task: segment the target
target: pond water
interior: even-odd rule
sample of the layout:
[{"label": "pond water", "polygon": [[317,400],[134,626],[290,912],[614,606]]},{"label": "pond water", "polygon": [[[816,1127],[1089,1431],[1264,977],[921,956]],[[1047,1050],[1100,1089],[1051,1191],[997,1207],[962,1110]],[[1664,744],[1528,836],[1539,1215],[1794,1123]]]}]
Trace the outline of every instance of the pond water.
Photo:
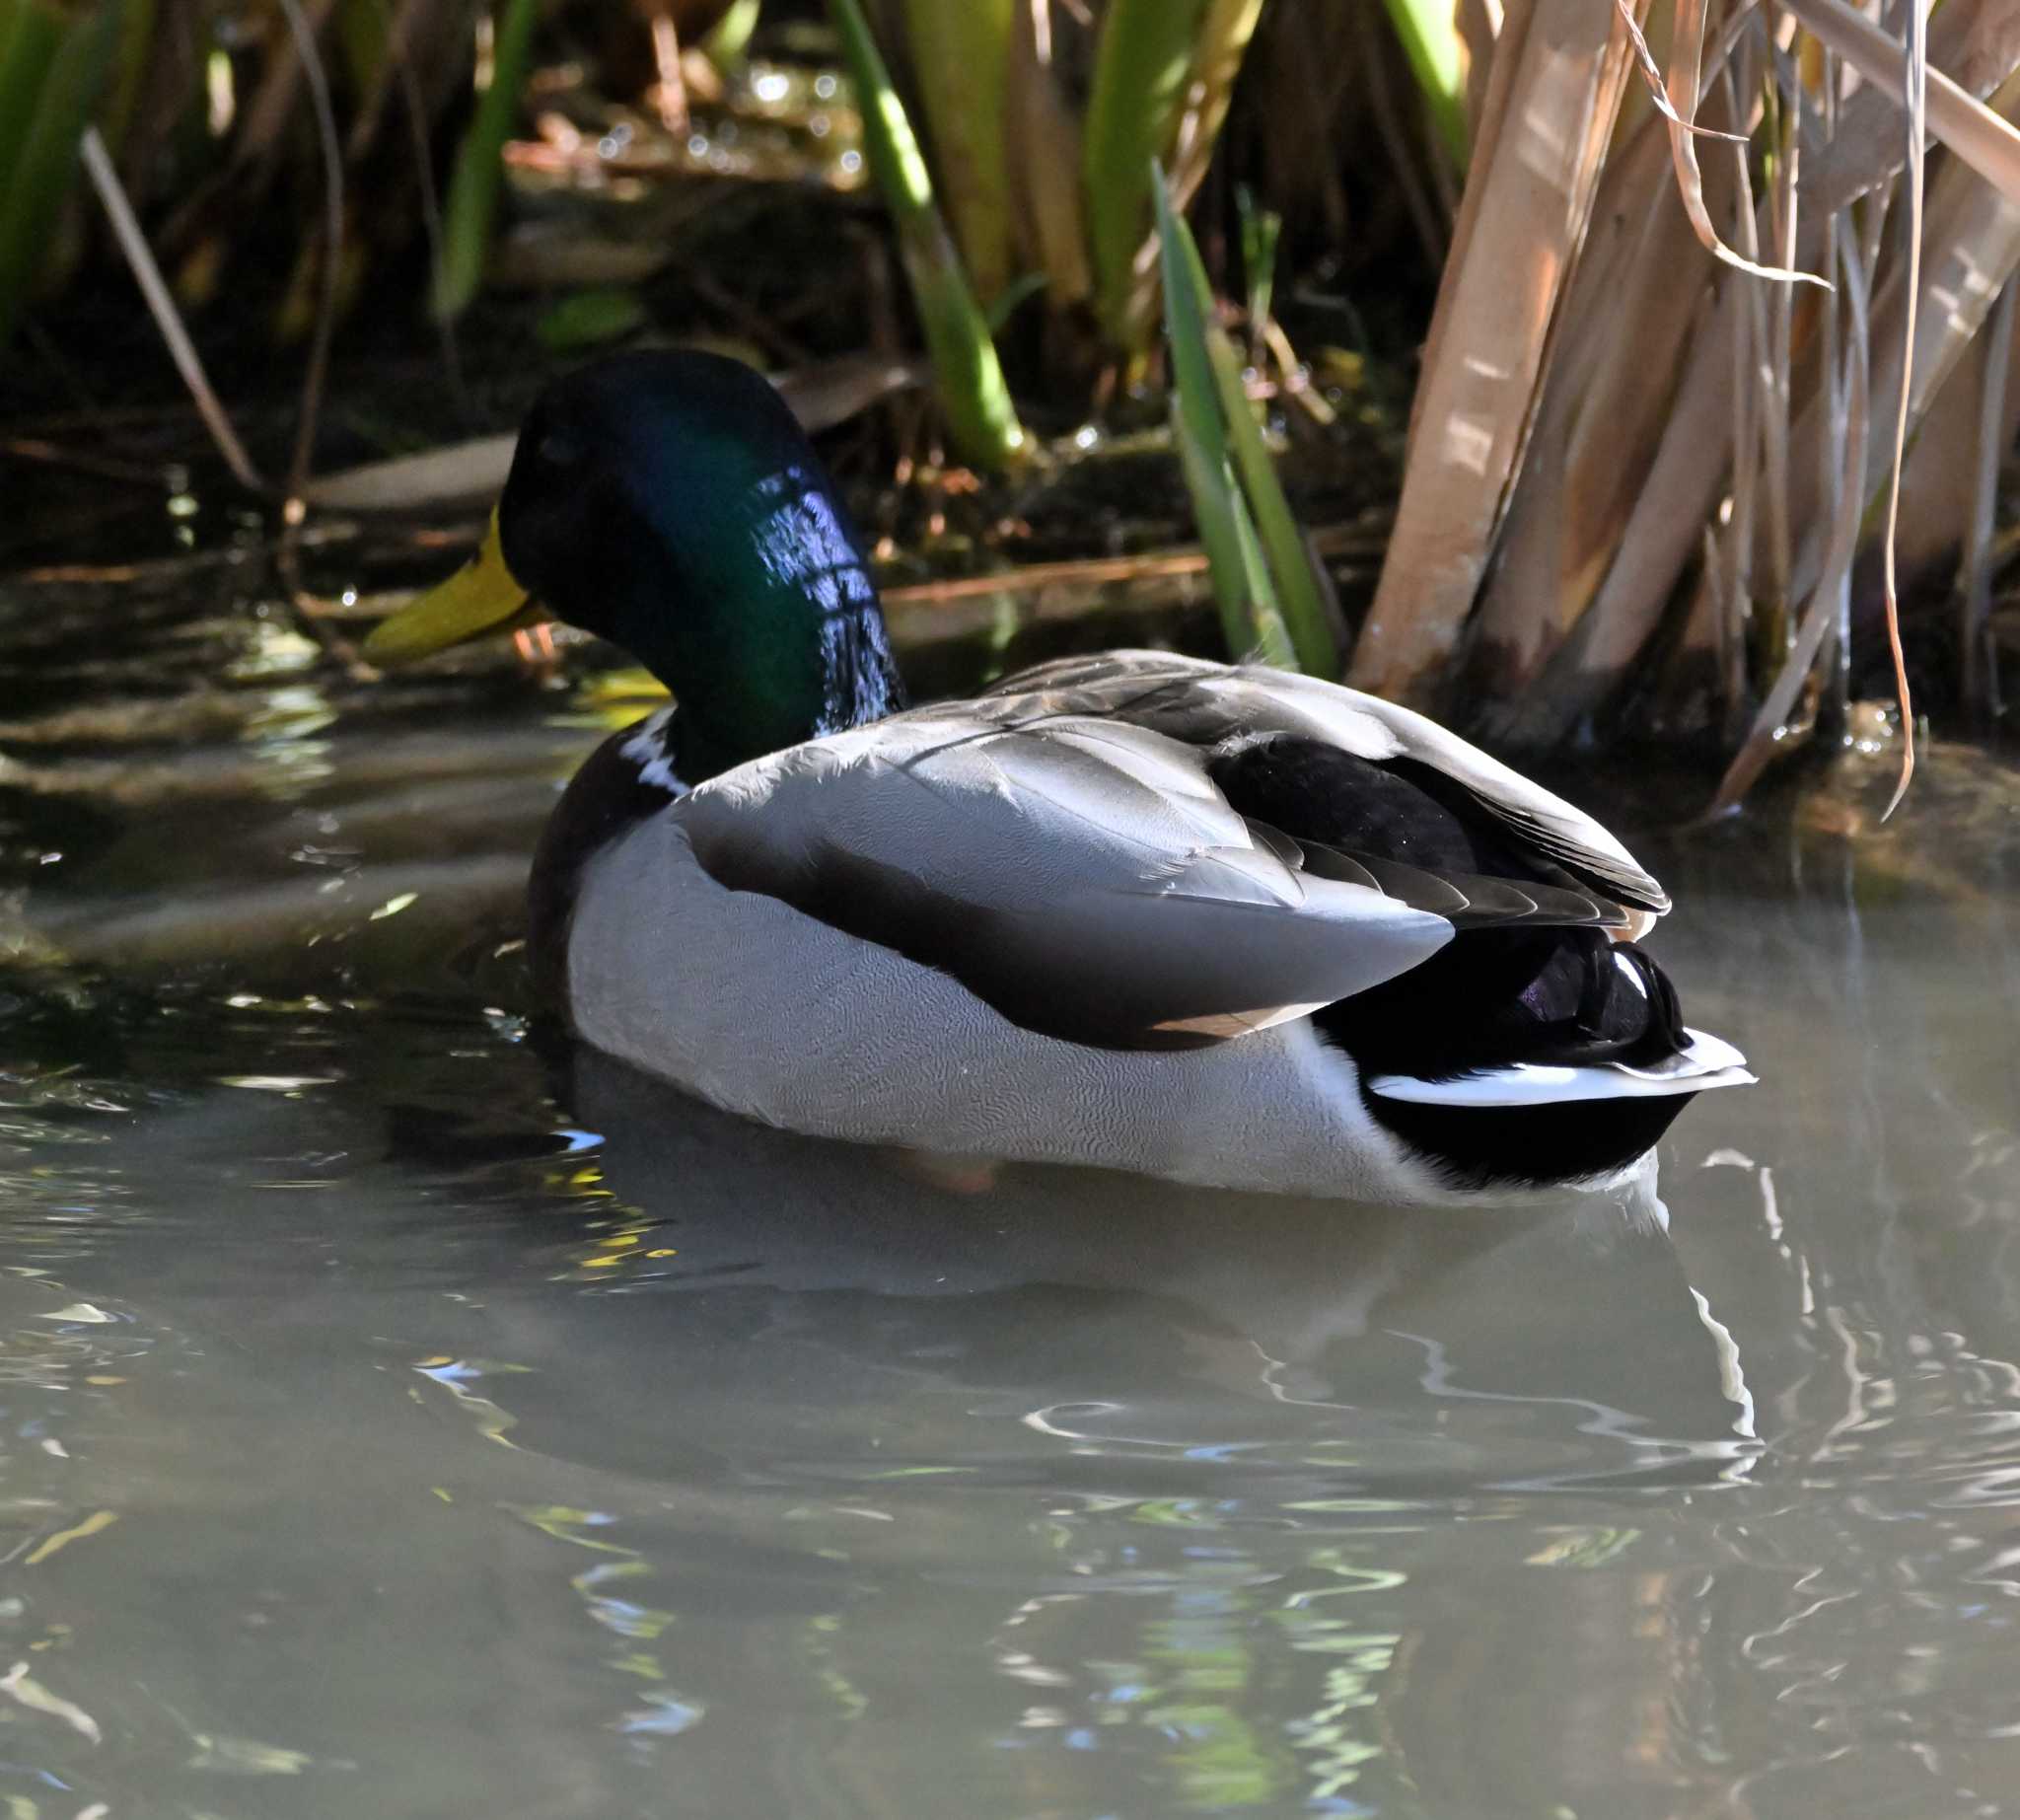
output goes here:
[{"label": "pond water", "polygon": [[1700,1100],[1660,1152],[1666,1233],[1598,1206],[1435,1214],[1190,1192],[1112,1177],[1011,1168],[990,1189],[927,1179],[900,1158],[758,1130],[530,1039],[516,926],[523,860],[559,781],[619,706],[515,676],[345,685],[216,569],[168,590],[0,589],[0,1798],[10,1816],[1986,1816],[2020,1811],[2020,789],[1992,760],[1939,754],[1904,820],[1874,831],[1878,779],[1784,795],[1718,827],[1680,834],[1628,808],[1619,822],[1680,902],[1657,943],[1695,1021],[1741,1044],[1764,1084]]}]

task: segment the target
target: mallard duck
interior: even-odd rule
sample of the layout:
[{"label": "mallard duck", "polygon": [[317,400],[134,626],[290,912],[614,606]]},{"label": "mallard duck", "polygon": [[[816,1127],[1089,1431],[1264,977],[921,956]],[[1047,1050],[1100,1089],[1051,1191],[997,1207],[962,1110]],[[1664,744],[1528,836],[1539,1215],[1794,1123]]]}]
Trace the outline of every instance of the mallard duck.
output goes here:
[{"label": "mallard duck", "polygon": [[1012,675],[972,699],[908,707],[861,546],[815,453],[785,403],[754,369],[698,351],[649,351],[601,360],[554,383],[529,414],[487,539],[467,567],[382,625],[366,652],[397,662],[544,609],[626,649],[676,697],[591,756],[554,809],[533,864],[529,939],[540,986],[581,1040],[728,1110],[807,1133],[953,1154],[1106,1166],[1204,1185],[1419,1203],[1623,1179],[1695,1092],[1752,1080],[1737,1050],[1682,1024],[1674,989],[1636,940],[1670,905],[1659,885],[1596,820],[1420,715],[1340,686],[1264,667],[1139,650],[1058,660]]}]

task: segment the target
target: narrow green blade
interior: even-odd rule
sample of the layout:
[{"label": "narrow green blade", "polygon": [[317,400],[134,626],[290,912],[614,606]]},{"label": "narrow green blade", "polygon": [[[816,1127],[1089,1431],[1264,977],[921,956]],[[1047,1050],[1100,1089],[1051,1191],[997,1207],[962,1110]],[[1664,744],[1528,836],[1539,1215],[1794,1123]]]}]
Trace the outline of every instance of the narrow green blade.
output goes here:
[{"label": "narrow green blade", "polygon": [[[118,35],[119,9],[113,0],[69,17],[35,0],[26,0],[14,13],[0,71],[0,347],[8,340],[48,255],[57,214],[75,180],[80,139],[104,91]],[[57,34],[52,52],[47,47],[51,21]]]},{"label": "narrow green blade", "polygon": [[926,162],[857,0],[829,0],[856,94],[870,166],[893,220],[927,345],[938,397],[955,451],[966,461],[992,472],[1010,467],[1025,454],[1027,445],[984,317],[936,202]]},{"label": "narrow green blade", "polygon": [[538,11],[538,0],[505,0],[496,21],[491,76],[458,151],[443,214],[442,248],[431,290],[430,310],[438,320],[452,320],[469,307],[480,287],[490,247],[503,179],[502,150],[512,128],[527,70],[531,37]]},{"label": "narrow green blade", "polygon": [[1256,531],[1224,458],[1201,446],[1178,400],[1172,405],[1171,422],[1208,565],[1229,657],[1238,661],[1253,656],[1279,668],[1296,669],[1296,662]]},{"label": "narrow green blade", "polygon": [[[1286,661],[1328,679],[1339,675],[1339,653],[1328,608],[1244,388],[1239,357],[1214,319],[1212,294],[1190,230],[1173,207],[1161,174],[1152,174],[1175,392],[1175,419],[1183,428],[1181,447],[1205,541],[1207,517],[1227,521],[1255,545],[1254,559],[1263,570],[1263,587],[1258,593],[1280,635]],[[1214,499],[1201,506],[1202,487],[1210,490],[1218,473],[1237,494],[1238,514]],[[1217,589],[1224,573],[1246,579],[1250,552],[1241,550],[1238,561],[1214,566]]]},{"label": "narrow green blade", "polygon": [[1229,454],[1265,553],[1300,669],[1332,681],[1340,675],[1340,653],[1328,608],[1312,570],[1308,549],[1285,496],[1246,392],[1240,360],[1224,332],[1212,326],[1207,335],[1207,353],[1226,422]]},{"label": "narrow green blade", "polygon": [[20,154],[33,124],[43,83],[63,39],[63,15],[46,0],[0,0],[0,198],[13,196]]},{"label": "narrow green blade", "polygon": [[967,270],[980,298],[992,304],[1015,276],[1008,166],[1005,145],[1004,109],[1015,0],[905,0],[903,19],[913,83],[954,232]]},{"label": "narrow green blade", "polygon": [[1469,129],[1465,105],[1465,50],[1456,26],[1456,9],[1452,0],[1386,0],[1390,20],[1423,95],[1439,137],[1462,171],[1469,157]]},{"label": "narrow green blade", "polygon": [[1136,264],[1148,224],[1143,173],[1169,155],[1193,61],[1194,45],[1206,0],[1112,0],[1103,15],[1083,139],[1083,182],[1088,204],[1088,231],[1098,312],[1112,342],[1127,348],[1131,340],[1140,284]]}]

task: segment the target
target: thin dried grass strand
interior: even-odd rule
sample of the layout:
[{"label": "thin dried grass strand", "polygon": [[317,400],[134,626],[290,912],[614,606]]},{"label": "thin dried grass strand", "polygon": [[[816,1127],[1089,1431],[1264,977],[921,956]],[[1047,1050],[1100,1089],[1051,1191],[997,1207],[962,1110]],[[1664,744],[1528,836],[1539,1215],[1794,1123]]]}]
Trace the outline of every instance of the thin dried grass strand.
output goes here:
[{"label": "thin dried grass strand", "polygon": [[1786,282],[1808,282],[1829,288],[1829,281],[1816,274],[1759,264],[1727,246],[1712,223],[1703,193],[1702,178],[1695,147],[1693,124],[1700,89],[1703,62],[1705,0],[1676,0],[1672,58],[1665,85],[1672,108],[1666,110],[1679,194],[1699,243],[1718,259],[1756,276]]},{"label": "thin dried grass strand", "polygon": [[[418,184],[420,213],[431,271],[441,268],[444,243],[444,227],[432,153],[429,144],[429,125],[425,101],[411,60],[402,45],[397,70]],[[463,371],[454,320],[432,313],[444,358],[445,373],[452,399],[466,419],[472,413]]]},{"label": "thin dried grass strand", "polygon": [[1842,293],[1851,318],[1843,342],[1846,396],[1837,506],[1825,567],[1799,626],[1794,645],[1753,722],[1747,738],[1722,778],[1707,815],[1715,816],[1735,806],[1745,795],[1782,740],[1787,719],[1803,682],[1838,616],[1838,601],[1858,545],[1869,421],[1868,321],[1870,266],[1848,235],[1840,238]]},{"label": "thin dried grass strand", "polygon": [[263,493],[271,490],[244,447],[212,386],[118,178],[111,159],[96,126],[88,127],[81,141],[81,160],[105,209],[122,253],[196,409],[219,452],[236,478],[251,491]]},{"label": "thin dried grass strand", "polygon": [[[1931,130],[1956,156],[2014,201],[2020,204],[2020,131],[1938,70],[1927,67],[1925,19],[1917,5],[1910,15],[1917,23],[1912,36],[1922,45],[1920,75],[1915,84],[1921,94],[1925,132]],[[1860,75],[1904,105],[1911,74],[1901,43],[1840,0],[1781,0],[1781,4],[1819,40],[1838,54]]]},{"label": "thin dried grass strand", "polygon": [[319,303],[298,415],[297,435],[286,483],[290,504],[299,499],[309,473],[334,326],[343,243],[343,157],[326,76],[311,26],[297,0],[278,0],[297,44],[317,125],[325,179],[325,217]]},{"label": "thin dried grass strand", "polygon": [[1884,597],[1887,631],[1902,721],[1903,756],[1896,786],[1881,821],[1889,819],[1905,797],[1913,773],[1915,751],[1912,705],[1901,629],[1896,554],[1900,499],[1912,388],[1919,287],[1925,168],[1927,57],[1926,14],[1918,0],[1909,0],[1906,124],[1909,133],[1907,246],[1903,358],[1883,549]]},{"label": "thin dried grass strand", "polygon": [[[1752,615],[1763,456],[1768,431],[1763,421],[1772,405],[1772,389],[1758,382],[1767,359],[1768,341],[1765,301],[1759,286],[1747,286],[1739,296],[1731,344],[1733,360],[1733,433],[1729,532],[1732,630],[1735,644],[1744,651],[1747,620]],[[1756,204],[1746,151],[1735,157],[1734,216],[1742,246],[1754,244]],[[1736,75],[1730,67],[1721,72],[1734,117],[1741,118],[1737,90],[1752,86],[1752,57],[1745,56]]]},{"label": "thin dried grass strand", "polygon": [[1747,135],[1702,126],[1685,118],[1676,111],[1665,89],[1663,74],[1654,57],[1628,0],[1616,0],[1617,11],[1625,29],[1637,62],[1646,81],[1652,103],[1663,116],[1687,132],[1700,137],[1731,142],[1743,146],[1749,143]]},{"label": "thin dried grass strand", "polygon": [[[1778,286],[1768,295],[1774,408],[1770,415],[1768,513],[1771,570],[1777,597],[1786,608],[1792,587],[1793,547],[1790,513],[1791,430],[1793,421],[1794,295],[1792,287]],[[1774,254],[1784,267],[1795,260],[1799,218],[1801,138],[1799,105],[1789,83],[1791,72],[1787,59],[1779,54],[1770,34],[1765,56],[1774,84],[1780,155],[1776,162],[1776,180],[1768,192],[1770,224],[1779,228]]]}]

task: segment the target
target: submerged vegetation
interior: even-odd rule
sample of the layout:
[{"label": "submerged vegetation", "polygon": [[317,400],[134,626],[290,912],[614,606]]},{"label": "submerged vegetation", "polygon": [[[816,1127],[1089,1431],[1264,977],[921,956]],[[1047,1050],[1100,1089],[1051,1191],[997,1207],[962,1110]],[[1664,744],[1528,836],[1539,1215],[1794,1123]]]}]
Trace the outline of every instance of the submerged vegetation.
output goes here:
[{"label": "submerged vegetation", "polygon": [[[484,495],[510,455],[505,430],[541,371],[622,338],[705,338],[789,376],[813,422],[857,421],[840,456],[898,575],[937,594],[948,624],[1033,564],[1210,575],[1228,644],[1391,693],[1510,749],[1651,737],[1718,755],[1728,800],[1807,733],[1843,737],[1855,698],[1915,692],[1954,721],[1993,725],[2016,633],[2002,479],[2020,417],[2012,282],[2020,252],[2020,31],[2003,0],[1945,0],[1901,43],[1839,0],[1523,0],[1499,10],[1429,0],[0,0],[0,460],[154,467],[105,412],[168,346],[180,377],[146,382],[161,400],[188,386],[233,475],[286,523],[392,504],[450,513]],[[1335,553],[1368,546],[1367,505],[1394,507],[1372,590]],[[332,468],[445,445],[421,462],[331,476]]]}]

